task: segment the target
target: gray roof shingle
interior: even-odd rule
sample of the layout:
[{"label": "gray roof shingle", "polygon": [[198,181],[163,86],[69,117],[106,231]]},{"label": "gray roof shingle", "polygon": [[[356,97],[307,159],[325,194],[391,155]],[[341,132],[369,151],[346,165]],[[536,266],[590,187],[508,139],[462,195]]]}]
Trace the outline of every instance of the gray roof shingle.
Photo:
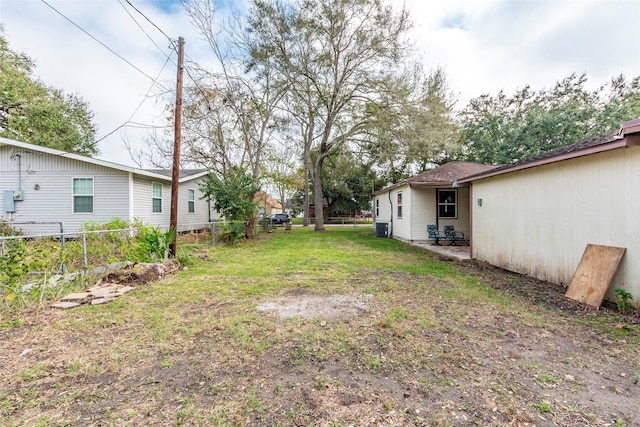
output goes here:
[{"label": "gray roof shingle", "polygon": [[[194,175],[199,174],[206,171],[206,169],[181,169],[179,172],[179,179],[185,178]],[[147,171],[163,175],[168,177],[172,177],[172,169],[144,169]]]}]

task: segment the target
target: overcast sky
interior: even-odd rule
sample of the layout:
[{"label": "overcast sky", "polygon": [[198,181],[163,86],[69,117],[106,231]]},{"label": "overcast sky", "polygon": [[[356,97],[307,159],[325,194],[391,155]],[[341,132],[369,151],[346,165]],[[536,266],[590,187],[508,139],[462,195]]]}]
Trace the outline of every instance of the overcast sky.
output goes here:
[{"label": "overcast sky", "polygon": [[[183,35],[186,41],[185,50],[189,59],[213,66],[211,55],[177,2],[170,0],[45,0],[0,0],[0,21],[12,49],[26,53],[37,62],[36,75],[45,83],[78,95],[88,101],[98,127],[97,139],[128,123],[99,143],[100,158],[118,163],[134,165],[123,147],[124,138],[137,145],[149,132],[147,125],[165,126],[165,103],[152,96],[166,89],[175,91],[176,57],[166,36],[174,40]],[[621,73],[629,78],[640,75],[640,0],[501,0],[449,0],[443,1],[405,0],[414,21],[413,40],[427,70],[443,66],[460,109],[471,99],[485,93],[495,94],[502,89],[508,94],[529,84],[535,91],[547,88],[572,73],[587,73],[589,88],[595,88]],[[248,3],[243,0],[216,0],[219,7],[246,9]],[[113,53],[77,27],[73,23],[106,45]],[[60,11],[66,19],[45,3]],[[164,88],[154,84],[156,78]],[[404,2],[392,1],[400,7]],[[128,2],[143,13],[135,11]]]}]

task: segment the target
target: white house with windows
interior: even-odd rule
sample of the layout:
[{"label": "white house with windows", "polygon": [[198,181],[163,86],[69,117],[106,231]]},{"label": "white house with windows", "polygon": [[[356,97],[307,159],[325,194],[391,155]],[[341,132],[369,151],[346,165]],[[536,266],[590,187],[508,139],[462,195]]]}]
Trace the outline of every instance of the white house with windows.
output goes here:
[{"label": "white house with windows", "polygon": [[[171,170],[144,170],[31,144],[0,138],[0,219],[11,221],[15,224],[30,223],[62,222],[65,233],[73,234],[86,222],[105,222],[115,217],[131,221],[138,219],[147,224],[168,229],[170,218],[171,188]],[[202,228],[204,224],[220,216],[212,210],[210,201],[203,198],[199,185],[207,176],[206,170],[181,170],[179,180],[178,203],[178,231],[187,231]]]},{"label": "white house with windows", "polygon": [[374,193],[374,223],[379,224],[387,224],[388,236],[407,241],[425,242],[429,240],[427,232],[427,225],[434,224],[441,230],[447,225],[453,225],[455,229],[468,235],[470,231],[470,213],[469,184],[459,184],[458,180],[470,175],[486,171],[496,167],[467,162],[451,162],[382,189]]}]

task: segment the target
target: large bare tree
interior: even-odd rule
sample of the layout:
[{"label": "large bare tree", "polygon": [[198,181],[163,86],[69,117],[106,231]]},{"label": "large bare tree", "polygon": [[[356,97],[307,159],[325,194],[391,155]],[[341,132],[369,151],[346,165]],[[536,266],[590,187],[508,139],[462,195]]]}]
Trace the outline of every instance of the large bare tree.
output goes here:
[{"label": "large bare tree", "polygon": [[411,25],[406,10],[395,11],[380,0],[305,0],[294,3],[285,3],[274,0],[256,0],[249,21],[249,26],[255,35],[251,52],[255,64],[267,64],[278,69],[280,79],[287,82],[289,96],[297,97],[300,104],[319,107],[314,112],[313,125],[306,128],[317,131],[312,142],[301,138],[313,151],[312,171],[315,211],[315,231],[324,231],[322,185],[321,179],[324,160],[338,148],[367,134],[372,124],[372,117],[367,111],[367,106],[378,102],[392,73],[397,69],[408,47],[404,36]]}]

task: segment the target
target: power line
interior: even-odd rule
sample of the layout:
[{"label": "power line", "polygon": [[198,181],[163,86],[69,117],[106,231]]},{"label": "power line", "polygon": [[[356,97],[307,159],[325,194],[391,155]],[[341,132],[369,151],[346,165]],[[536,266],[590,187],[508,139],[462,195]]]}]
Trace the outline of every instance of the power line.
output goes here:
[{"label": "power line", "polygon": [[[169,61],[175,64],[172,60],[170,56],[166,54],[142,27],[126,8],[123,3],[119,1],[120,4],[130,17],[147,37],[167,58],[158,76],[154,79],[115,51],[65,15],[50,4],[45,0],[40,0],[46,5],[62,17],[127,64],[152,81],[152,85],[147,92],[128,120],[105,135],[94,142],[94,145],[100,142],[119,130],[125,127],[142,128],[166,128],[170,126],[159,126],[149,125],[133,122],[131,120],[145,101],[154,85],[157,85],[168,92],[175,92],[167,88],[158,81],[158,79]],[[142,16],[162,34],[166,37],[174,51],[176,50],[175,43],[164,31],[128,0],[125,0],[132,8]],[[206,101],[209,112],[212,110],[209,98],[205,92],[190,72],[188,67],[182,66],[195,86]],[[195,119],[201,119],[209,115],[206,114]]]},{"label": "power line", "polygon": [[[176,49],[174,40],[169,37],[165,32],[138,8],[132,4],[130,0],[125,0],[130,7],[131,7],[143,17],[152,25],[162,34],[166,37],[172,46],[175,52]],[[206,101],[207,103],[208,110],[211,111],[211,105],[208,97],[205,92],[192,75],[188,67],[184,64],[183,68],[186,73]],[[191,62],[195,62],[189,56],[185,54],[186,58]],[[142,30],[148,38],[155,44],[155,43],[147,33]],[[138,26],[142,29],[142,28],[132,16],[130,15],[134,20]],[[156,47],[160,48],[156,43]]]},{"label": "power line", "polygon": [[134,122],[128,121],[129,124],[125,124],[124,127],[132,128],[145,129],[160,129],[173,128],[173,125],[153,125],[136,122]]},{"label": "power line", "polygon": [[172,45],[175,51],[176,47],[174,41],[157,25],[152,21],[142,12],[136,7],[128,0],[125,0],[128,4],[142,16],[152,25],[166,37]]},{"label": "power line", "polygon": [[123,128],[148,129],[161,129],[172,128],[172,125],[154,125],[146,124],[135,122],[127,121],[102,137],[94,142],[94,145],[100,142],[119,130]]},{"label": "power line", "polygon": [[[144,29],[140,24],[133,16],[125,6],[120,0],[118,0],[119,3],[125,11],[136,24],[140,29],[147,37],[165,56],[169,57],[164,51],[154,40]],[[175,48],[171,42],[173,51],[175,51]],[[172,61],[173,64],[177,66],[177,64],[176,63]]]},{"label": "power line", "polygon": [[[133,8],[162,34],[168,39],[172,46],[175,52],[176,49],[174,40],[169,37],[165,32],[138,8],[132,4],[130,0],[125,0],[129,6]],[[211,107],[210,102],[206,94],[202,88],[198,83],[189,70],[189,69],[186,65],[182,67],[193,83],[206,101],[209,111],[211,111]],[[154,44],[160,49],[159,47],[151,38],[142,28],[134,18],[129,14],[134,21]],[[185,54],[185,55],[190,62],[195,62],[189,56]]]},{"label": "power line", "polygon": [[173,91],[165,87],[129,61],[116,52],[104,43],[91,34],[62,13],[51,5],[45,0],[40,0],[42,2],[58,14],[87,35],[104,47],[123,61],[143,75],[155,83],[166,91],[171,92]]},{"label": "power line", "polygon": [[[139,123],[131,122],[131,121],[144,102],[148,97],[155,84],[157,79],[159,78],[170,59],[168,55],[166,60],[156,78],[136,108],[127,121],[102,137],[94,142],[94,145],[98,143],[114,133],[120,129],[124,127],[135,127],[140,128],[144,127],[151,128],[159,128],[161,127],[143,125]],[[127,126],[128,123],[142,126]]]},{"label": "power line", "polygon": [[[130,0],[125,0],[129,5],[143,17],[162,34],[168,39],[172,46],[175,52],[176,49],[175,41],[168,36],[165,32],[138,8],[132,4]],[[195,79],[190,72],[188,67],[186,65],[182,67],[186,73],[206,101],[209,111],[211,111],[211,105],[209,100],[206,94]],[[189,56],[185,54],[186,58],[191,62],[195,62]],[[145,35],[151,39],[146,32],[145,31]]]}]

